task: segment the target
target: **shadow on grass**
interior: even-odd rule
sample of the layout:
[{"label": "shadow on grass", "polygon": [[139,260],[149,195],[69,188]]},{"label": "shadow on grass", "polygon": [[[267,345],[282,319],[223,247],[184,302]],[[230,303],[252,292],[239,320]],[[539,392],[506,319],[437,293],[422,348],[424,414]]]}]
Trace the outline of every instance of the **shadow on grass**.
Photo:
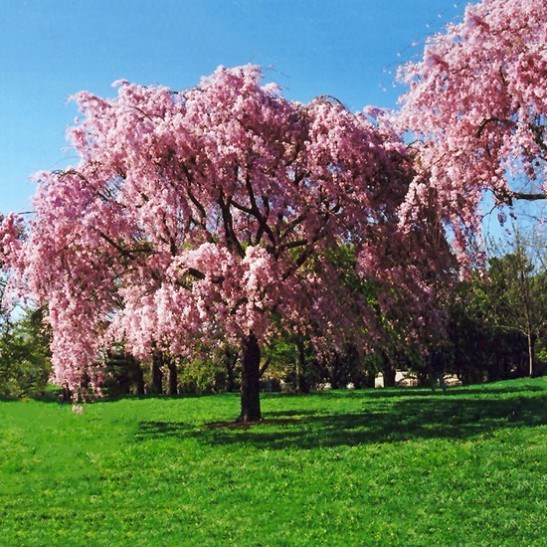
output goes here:
[{"label": "shadow on grass", "polygon": [[497,399],[485,399],[440,397],[416,399],[410,396],[399,401],[383,400],[369,400],[362,412],[342,414],[327,414],[307,409],[265,413],[265,419],[257,424],[249,425],[227,422],[207,424],[199,430],[178,422],[141,422],[137,439],[170,437],[193,438],[209,445],[249,445],[262,449],[309,449],[320,447],[398,442],[419,439],[462,439],[482,434],[490,434],[497,430],[510,428],[531,427],[547,424],[547,395],[530,397],[515,396]]},{"label": "shadow on grass", "polygon": [[301,418],[303,416],[313,416],[321,413],[316,409],[303,409],[297,410],[291,409],[293,410],[277,411],[271,411],[267,412],[267,418],[276,418],[283,417],[281,418],[297,417]]},{"label": "shadow on grass", "polygon": [[361,390],[350,392],[343,390],[328,391],[316,393],[320,396],[329,399],[354,398],[377,399],[406,398],[423,397],[436,397],[440,395],[447,397],[466,397],[472,395],[488,396],[491,395],[513,394],[546,391],[543,387],[535,385],[520,385],[508,387],[498,387],[494,384],[490,385],[481,383],[480,387],[468,387],[464,386],[450,387],[443,393],[439,387],[434,391],[428,387],[412,387],[384,388]]},{"label": "shadow on grass", "polygon": [[137,441],[141,441],[151,439],[159,439],[173,437],[182,438],[187,437],[192,434],[194,429],[191,425],[175,421],[141,421],[135,437]]}]

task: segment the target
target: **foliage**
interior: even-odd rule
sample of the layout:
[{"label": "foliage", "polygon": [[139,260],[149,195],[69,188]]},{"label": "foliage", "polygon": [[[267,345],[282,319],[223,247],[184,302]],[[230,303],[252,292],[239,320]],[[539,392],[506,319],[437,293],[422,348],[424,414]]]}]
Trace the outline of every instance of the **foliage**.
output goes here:
[{"label": "foliage", "polygon": [[402,109],[398,117],[402,128],[412,131],[418,156],[419,173],[413,184],[414,199],[407,201],[407,215],[418,219],[423,206],[429,207],[432,192],[436,195],[442,217],[451,223],[458,245],[465,246],[465,239],[476,237],[480,225],[479,204],[484,190],[492,191],[498,202],[511,204],[513,199],[544,199],[546,194],[547,152],[545,125],[547,118],[547,25],[547,3],[543,0],[485,0],[467,7],[463,23],[449,25],[444,34],[436,34],[428,40],[421,61],[402,66],[401,77],[410,87],[401,100]]},{"label": "foliage", "polygon": [[218,361],[212,366],[210,361],[202,359],[196,359],[185,361],[180,368],[179,380],[183,391],[187,393],[199,394],[211,392],[215,389],[215,381],[221,371],[221,363]]},{"label": "foliage", "polygon": [[459,283],[450,297],[447,307],[449,318],[447,332],[454,365],[445,369],[448,372],[455,374],[466,384],[505,379],[526,376],[528,372],[526,340],[523,335],[513,330],[502,329],[497,326],[495,312],[492,308],[492,302],[495,302],[494,292],[490,289],[490,279],[476,275],[472,279]]},{"label": "foliage", "polygon": [[41,395],[45,390],[51,370],[49,354],[49,330],[44,326],[42,310],[27,310],[17,321],[5,316],[1,326],[0,335],[0,399],[11,399]]},{"label": "foliage", "polygon": [[265,420],[257,426],[230,426],[221,422],[234,416],[239,402],[235,394],[169,399],[129,399],[85,405],[81,415],[71,411],[71,406],[36,402],[0,403],[0,535],[4,545],[298,545],[528,545],[543,546],[547,531],[545,516],[547,493],[547,378],[499,383],[469,388],[450,388],[445,395],[424,389],[348,391],[299,396],[266,395],[263,401]]},{"label": "foliage", "polygon": [[547,264],[545,253],[544,239],[536,249],[527,249],[522,235],[517,233],[513,252],[501,257],[495,257],[490,260],[489,275],[490,284],[489,291],[489,302],[492,315],[497,326],[501,329],[519,333],[528,341],[528,372],[531,377],[537,373],[535,365],[536,351],[536,342],[543,339],[547,334]]},{"label": "foliage", "polygon": [[120,345],[110,348],[105,357],[105,370],[102,386],[106,391],[109,396],[118,396],[132,393],[140,395],[144,394],[145,385],[144,382],[144,375],[141,363],[126,352],[124,347]]},{"label": "foliage", "polygon": [[489,259],[486,271],[478,272],[458,284],[448,300],[449,326],[448,331],[456,363],[455,371],[465,382],[475,382],[484,379],[494,380],[538,374],[542,371],[539,350],[545,342],[547,322],[547,265],[543,240],[538,239],[532,244],[517,230],[512,247],[500,249]]}]

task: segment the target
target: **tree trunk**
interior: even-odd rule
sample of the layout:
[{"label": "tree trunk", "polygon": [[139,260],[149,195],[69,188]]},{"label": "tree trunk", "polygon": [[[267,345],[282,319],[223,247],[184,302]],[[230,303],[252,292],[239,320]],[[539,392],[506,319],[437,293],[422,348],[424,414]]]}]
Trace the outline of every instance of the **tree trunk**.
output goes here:
[{"label": "tree trunk", "polygon": [[136,380],[135,378],[136,385],[136,389],[137,395],[141,396],[145,394],[145,386],[144,377],[140,361],[134,358],[132,358],[135,364],[135,368],[136,374],[135,372]]},{"label": "tree trunk", "polygon": [[259,392],[260,364],[260,350],[256,337],[251,333],[244,342],[243,349],[241,395],[241,413],[238,419],[239,422],[255,422],[261,419],[260,401]]},{"label": "tree trunk", "polygon": [[234,353],[229,350],[226,350],[225,355],[226,379],[225,387],[226,391],[231,392],[235,390],[235,371],[238,355]]},{"label": "tree trunk", "polygon": [[177,367],[175,361],[171,358],[167,358],[166,362],[169,372],[169,395],[174,396],[178,394],[178,374]]},{"label": "tree trunk", "polygon": [[428,373],[427,369],[425,369],[417,372],[417,386],[421,388],[426,387],[427,387],[428,383]]},{"label": "tree trunk", "polygon": [[396,372],[395,367],[392,366],[390,360],[386,354],[382,352],[383,364],[382,369],[384,388],[391,387],[395,387],[396,383]]},{"label": "tree trunk", "polygon": [[534,377],[535,373],[535,357],[534,353],[535,338],[533,334],[529,330],[527,334],[528,353],[529,369],[529,376],[530,378]]},{"label": "tree trunk", "polygon": [[374,371],[366,370],[364,376],[364,387],[368,389],[374,389],[375,387],[375,382],[376,372]]},{"label": "tree trunk", "polygon": [[162,355],[160,351],[155,351],[152,357],[152,374],[151,393],[158,394],[163,394],[163,374],[161,369],[163,362]]},{"label": "tree trunk", "polygon": [[297,342],[298,356],[296,366],[296,387],[298,392],[307,394],[310,392],[310,388],[305,376],[306,366],[306,361],[305,344],[304,340],[300,339]]},{"label": "tree trunk", "polygon": [[63,386],[62,394],[61,394],[59,398],[61,402],[69,402],[72,398],[72,393],[70,389],[66,386]]}]

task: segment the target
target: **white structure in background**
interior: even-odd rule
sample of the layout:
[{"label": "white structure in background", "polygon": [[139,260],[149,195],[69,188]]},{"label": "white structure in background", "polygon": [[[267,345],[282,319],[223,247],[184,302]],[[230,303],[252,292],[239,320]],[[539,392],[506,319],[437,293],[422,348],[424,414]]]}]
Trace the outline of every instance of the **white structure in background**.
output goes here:
[{"label": "white structure in background", "polygon": [[[395,380],[397,387],[410,387],[417,386],[417,380],[416,376],[411,373],[406,371],[396,371],[396,375]],[[454,386],[461,385],[461,381],[457,377],[456,375],[444,375],[444,381],[447,386]],[[383,388],[384,384],[383,375],[380,373],[375,379],[375,388]]]}]

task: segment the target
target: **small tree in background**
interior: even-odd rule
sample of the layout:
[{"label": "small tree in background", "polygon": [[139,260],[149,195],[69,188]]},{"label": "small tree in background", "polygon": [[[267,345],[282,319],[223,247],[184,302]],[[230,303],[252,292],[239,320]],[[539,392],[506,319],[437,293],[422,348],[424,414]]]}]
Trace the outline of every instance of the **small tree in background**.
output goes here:
[{"label": "small tree in background", "polygon": [[0,398],[11,399],[43,395],[51,372],[51,367],[49,347],[49,330],[43,319],[43,310],[27,310],[17,319],[4,315],[0,329]]},{"label": "small tree in background", "polygon": [[536,364],[539,349],[545,344],[547,313],[547,274],[544,239],[537,233],[528,237],[514,227],[512,241],[494,244],[490,243],[490,257],[485,272],[477,271],[467,279],[458,283],[447,299],[448,333],[454,352],[456,371],[463,381],[467,383],[484,380],[504,379],[526,375],[533,376],[540,372]]},{"label": "small tree in background", "polygon": [[496,326],[506,331],[519,333],[526,339],[528,358],[528,373],[531,378],[536,375],[536,345],[545,335],[547,328],[547,266],[545,240],[537,235],[527,239],[524,234],[515,229],[514,238],[509,253],[491,258],[489,262],[489,301],[491,313]]}]

